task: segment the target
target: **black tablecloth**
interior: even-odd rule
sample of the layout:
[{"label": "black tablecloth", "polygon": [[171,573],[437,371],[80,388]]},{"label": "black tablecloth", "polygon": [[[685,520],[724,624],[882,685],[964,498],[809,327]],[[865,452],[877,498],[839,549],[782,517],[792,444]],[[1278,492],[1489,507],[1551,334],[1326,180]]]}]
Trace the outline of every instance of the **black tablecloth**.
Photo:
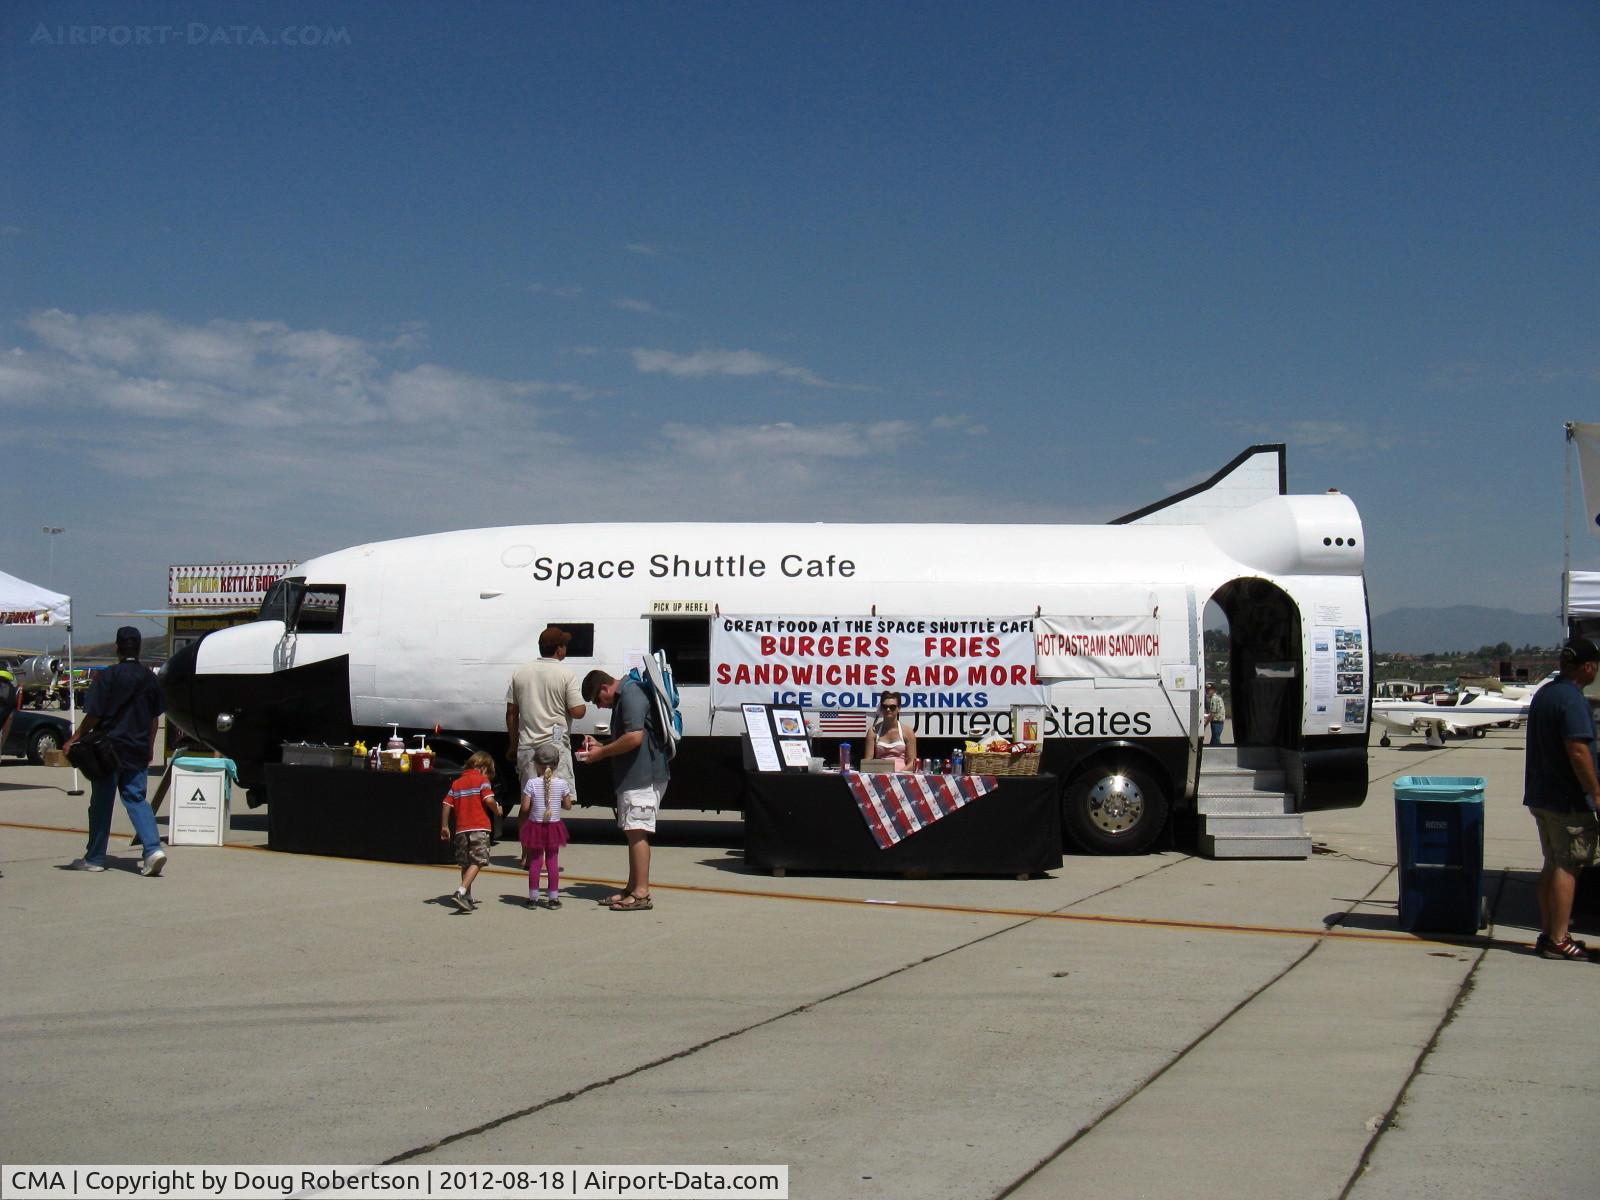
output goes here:
[{"label": "black tablecloth", "polygon": [[1062,867],[1062,848],[1058,780],[1053,775],[1000,777],[999,787],[886,849],[879,850],[843,778],[838,775],[785,774],[749,772],[746,777],[744,808],[746,864],[761,868],[872,873],[923,873],[953,875],[1032,875]]},{"label": "black tablecloth", "polygon": [[268,847],[274,850],[410,863],[453,863],[453,842],[439,838],[441,804],[451,779],[441,772],[406,773],[274,764],[266,768],[268,799]]}]

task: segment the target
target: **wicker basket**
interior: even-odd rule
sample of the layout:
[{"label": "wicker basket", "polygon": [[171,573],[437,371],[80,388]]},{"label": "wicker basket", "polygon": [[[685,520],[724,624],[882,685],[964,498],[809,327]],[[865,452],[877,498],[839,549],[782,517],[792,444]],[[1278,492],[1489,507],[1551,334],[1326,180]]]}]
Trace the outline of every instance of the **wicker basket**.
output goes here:
[{"label": "wicker basket", "polygon": [[1034,751],[1017,755],[1002,753],[973,753],[966,756],[964,763],[964,772],[973,775],[1038,775],[1041,752]]}]

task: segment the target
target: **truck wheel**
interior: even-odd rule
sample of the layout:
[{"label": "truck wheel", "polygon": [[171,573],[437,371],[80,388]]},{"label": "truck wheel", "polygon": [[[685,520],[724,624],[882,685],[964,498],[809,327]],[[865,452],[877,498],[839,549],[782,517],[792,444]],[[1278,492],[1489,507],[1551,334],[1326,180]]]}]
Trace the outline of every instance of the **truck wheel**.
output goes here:
[{"label": "truck wheel", "polygon": [[1383,735],[1380,739],[1379,745],[1384,748],[1388,748],[1391,744],[1391,738],[1387,735]]},{"label": "truck wheel", "polygon": [[1137,854],[1149,849],[1165,826],[1169,807],[1165,794],[1147,771],[1129,764],[1112,762],[1093,766],[1067,784],[1063,800],[1063,826],[1069,838],[1084,850],[1098,854]]}]

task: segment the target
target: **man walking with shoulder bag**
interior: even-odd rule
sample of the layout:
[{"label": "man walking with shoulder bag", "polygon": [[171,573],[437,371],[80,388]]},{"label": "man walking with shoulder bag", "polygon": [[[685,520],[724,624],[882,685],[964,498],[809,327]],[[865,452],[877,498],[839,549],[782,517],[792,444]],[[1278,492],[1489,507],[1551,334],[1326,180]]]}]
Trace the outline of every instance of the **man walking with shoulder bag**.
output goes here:
[{"label": "man walking with shoulder bag", "polygon": [[156,676],[139,661],[143,637],[137,629],[128,625],[117,630],[118,664],[97,672],[84,701],[85,717],[66,744],[65,751],[93,731],[100,730],[115,759],[114,769],[91,781],[88,840],[83,857],[72,862],[71,869],[95,872],[105,871],[114,800],[119,793],[143,852],[141,875],[160,876],[166,861],[154,815],[146,796],[148,770],[153,751],[158,719],[165,707]]}]

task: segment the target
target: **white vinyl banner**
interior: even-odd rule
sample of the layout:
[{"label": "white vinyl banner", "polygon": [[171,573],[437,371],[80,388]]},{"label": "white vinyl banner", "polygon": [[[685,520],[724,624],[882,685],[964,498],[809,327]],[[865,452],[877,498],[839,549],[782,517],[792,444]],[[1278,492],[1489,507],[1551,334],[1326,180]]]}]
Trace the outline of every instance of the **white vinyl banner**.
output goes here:
[{"label": "white vinyl banner", "polygon": [[1600,423],[1581,423],[1573,422],[1570,427],[1577,451],[1585,515],[1585,523],[1591,533],[1600,536]]},{"label": "white vinyl banner", "polygon": [[1045,680],[1091,678],[1152,678],[1159,675],[1160,642],[1158,620],[1152,616],[1044,616],[1034,620],[1038,676]]},{"label": "white vinyl banner", "polygon": [[1002,711],[1019,704],[1043,705],[1044,692],[1034,668],[1034,621],[1030,618],[724,616],[714,619],[711,646],[711,701],[716,710],[738,709],[744,703],[789,705],[810,710],[875,710],[881,692],[892,689],[902,694],[906,711]]}]

